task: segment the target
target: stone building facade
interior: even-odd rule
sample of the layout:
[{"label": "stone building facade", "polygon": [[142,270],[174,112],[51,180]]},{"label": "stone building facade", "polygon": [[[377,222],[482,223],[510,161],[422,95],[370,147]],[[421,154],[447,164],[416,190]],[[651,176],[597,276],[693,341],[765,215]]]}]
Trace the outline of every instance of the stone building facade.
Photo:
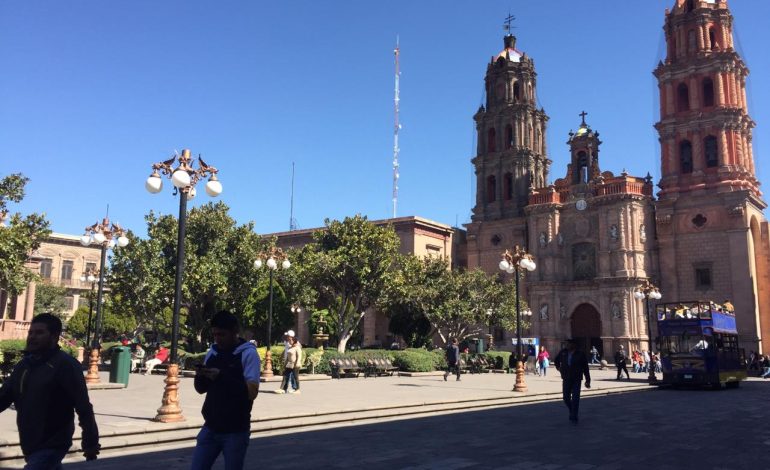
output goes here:
[{"label": "stone building facade", "polygon": [[98,269],[100,258],[100,247],[96,246],[83,247],[78,236],[56,233],[52,233],[30,257],[26,267],[41,276],[41,281],[31,281],[25,291],[16,296],[8,296],[6,292],[0,290],[0,339],[26,339],[26,333],[34,313],[34,302],[38,282],[47,282],[67,289],[65,298],[67,309],[65,313],[69,318],[80,305],[88,305],[88,291],[92,289],[93,283],[80,281],[81,275],[90,269],[93,273]]},{"label": "stone building facade", "polygon": [[[539,268],[525,277],[521,291],[533,312],[530,333],[552,349],[571,336],[608,354],[622,343],[627,348],[647,349],[656,327],[648,322],[644,302],[634,299],[633,292],[647,279],[660,287],[665,301],[731,300],[736,308],[742,343],[746,349],[762,349],[762,338],[770,334],[770,314],[768,226],[762,213],[765,207],[755,175],[751,139],[752,121],[747,112],[745,84],[748,69],[733,47],[732,16],[724,0],[678,0],[666,14],[665,26],[668,54],[654,72],[660,84],[661,120],[655,125],[660,135],[662,176],[656,199],[652,178],[602,171],[599,165],[600,136],[586,122],[584,112],[577,132],[569,134],[568,144],[571,158],[565,177],[547,185],[550,163],[541,136],[545,136],[547,117],[526,92],[534,89],[534,62],[515,48],[515,38],[506,36],[503,51],[491,59],[486,76],[487,103],[475,114],[478,135],[477,155],[472,159],[477,177],[477,196],[471,223],[467,224],[468,265],[496,273],[503,250],[520,244],[535,256]],[[519,100],[509,90],[526,90]],[[524,119],[524,136],[517,133]]]}]

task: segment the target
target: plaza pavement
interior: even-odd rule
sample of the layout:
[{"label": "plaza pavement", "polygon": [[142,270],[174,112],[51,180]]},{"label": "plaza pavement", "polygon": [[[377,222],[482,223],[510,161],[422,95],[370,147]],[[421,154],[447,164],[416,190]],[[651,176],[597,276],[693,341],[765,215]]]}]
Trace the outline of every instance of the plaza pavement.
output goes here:
[{"label": "plaza pavement", "polygon": [[[270,393],[279,387],[279,382],[263,383],[252,413],[252,435],[268,436],[299,430],[312,430],[357,423],[380,422],[408,417],[440,414],[477,409],[556,400],[560,398],[560,380],[554,368],[548,377],[526,376],[529,391],[525,394],[511,392],[514,374],[463,374],[462,381],[443,381],[441,375],[426,375],[411,377],[352,378],[302,382],[302,395],[282,395]],[[190,446],[203,421],[199,413],[204,398],[193,390],[193,379],[185,378],[180,382],[180,400],[187,422],[163,424],[151,421],[162,401],[163,375],[146,376],[131,374],[128,388],[116,390],[91,390],[90,394],[105,449],[99,462],[98,469],[107,462],[111,454],[133,452],[143,453],[159,447]],[[632,382],[614,380],[615,372],[595,370],[591,371],[594,378],[590,394],[604,395],[632,390],[648,390],[644,374],[632,375]],[[9,410],[0,415],[0,456],[18,456],[18,437],[15,424],[15,412]],[[1,468],[18,468],[20,461],[0,460]],[[79,461],[77,454],[71,454],[67,461]],[[73,449],[79,446],[79,427]],[[107,381],[107,374],[102,374],[103,381]]]},{"label": "plaza pavement", "polygon": [[[282,470],[303,469],[456,469],[623,470],[646,469],[665,470],[770,469],[770,436],[768,430],[770,407],[766,407],[770,381],[752,378],[737,389],[717,391],[697,390],[659,390],[595,396],[581,400],[579,425],[569,424],[563,403],[553,401],[475,411],[323,429],[253,437],[247,453],[245,469],[278,468]],[[140,455],[117,456],[64,466],[75,470],[103,469],[110,470],[157,468],[172,470],[189,469],[193,449],[188,447],[174,450],[149,449]],[[441,389],[454,395],[482,389],[479,385],[496,377],[485,377],[476,384],[469,380],[461,385],[425,380],[414,381],[419,389]],[[285,403],[266,399],[263,404],[294,407],[303,397],[278,397]],[[597,374],[596,386],[605,385],[603,375]],[[214,466],[215,470],[224,469],[221,457]]]}]

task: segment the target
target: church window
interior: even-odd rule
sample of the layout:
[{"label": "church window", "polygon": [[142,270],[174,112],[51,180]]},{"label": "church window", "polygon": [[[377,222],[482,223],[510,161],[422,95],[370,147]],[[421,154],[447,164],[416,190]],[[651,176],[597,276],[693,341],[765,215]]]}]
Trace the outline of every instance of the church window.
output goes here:
[{"label": "church window", "polygon": [[695,288],[698,290],[708,290],[712,288],[712,271],[710,266],[699,265],[701,266],[695,266]]},{"label": "church window", "polygon": [[703,93],[703,103],[704,107],[710,107],[714,106],[714,86],[713,81],[709,78],[705,78],[702,83]]},{"label": "church window", "polygon": [[594,245],[590,243],[576,243],[572,248],[573,280],[577,281],[586,280],[590,280],[596,277],[596,252]]},{"label": "church window", "polygon": [[717,138],[714,136],[707,136],[704,140],[704,151],[705,155],[706,167],[712,168],[718,166],[718,151]]},{"label": "church window", "polygon": [[496,147],[495,143],[496,139],[496,135],[495,128],[493,127],[488,129],[487,134],[487,151],[490,152],[494,152],[496,151]]},{"label": "church window", "polygon": [[585,151],[580,151],[577,156],[575,173],[573,177],[574,184],[588,183],[588,157]]},{"label": "church window", "polygon": [[709,28],[709,39],[712,51],[714,49],[719,49],[719,45],[717,39],[717,38],[714,27],[710,27],[712,28]]},{"label": "church window", "polygon": [[696,52],[697,48],[697,39],[695,30],[689,30],[688,33],[688,53],[692,53]]},{"label": "church window", "polygon": [[689,12],[693,11],[694,7],[694,0],[687,0],[685,8],[685,12]]},{"label": "church window", "polygon": [[687,111],[690,109],[689,98],[689,91],[687,85],[682,82],[677,88],[677,111],[680,112]]},{"label": "church window", "polygon": [[505,137],[505,147],[506,149],[510,149],[514,144],[513,129],[511,125],[510,124],[506,126]]},{"label": "church window", "polygon": [[680,151],[680,163],[681,173],[685,174],[692,173],[693,169],[692,149],[692,145],[689,140],[685,140],[680,143],[679,149]]},{"label": "church window", "polygon": [[504,196],[505,200],[512,200],[513,196],[513,175],[509,172],[504,175]]},{"label": "church window", "polygon": [[496,198],[496,179],[494,175],[487,177],[486,194],[488,203],[495,202]]},{"label": "church window", "polygon": [[520,100],[520,86],[518,82],[515,82],[513,88],[513,92],[514,102],[519,102]]}]

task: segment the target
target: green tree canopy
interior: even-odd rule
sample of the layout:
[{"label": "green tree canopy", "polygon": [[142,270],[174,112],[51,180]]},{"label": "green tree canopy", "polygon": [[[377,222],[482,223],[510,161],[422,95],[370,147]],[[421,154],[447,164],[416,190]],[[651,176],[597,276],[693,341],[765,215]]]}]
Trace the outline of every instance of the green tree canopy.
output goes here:
[{"label": "green tree canopy", "polygon": [[296,275],[311,287],[302,291],[305,296],[316,296],[315,301],[307,299],[320,309],[328,309],[331,313],[338,339],[338,351],[344,352],[347,344],[368,309],[374,306],[385,286],[387,273],[391,268],[398,253],[399,239],[392,227],[380,227],[368,221],[366,217],[358,215],[339,221],[325,220],[326,227],[313,233],[314,242],[298,252],[297,259],[294,264],[298,269]]},{"label": "green tree canopy", "polygon": [[[16,213],[11,215],[9,225],[0,229],[0,290],[5,290],[12,295],[18,294],[24,290],[29,282],[36,278],[36,274],[25,266],[31,253],[39,247],[41,242],[50,234],[49,224],[44,215],[34,213],[26,216]],[[20,174],[12,174],[0,179],[0,218],[4,218],[9,211],[8,206],[9,202],[17,203],[23,200],[25,187],[29,179]]]},{"label": "green tree canopy", "polygon": [[52,313],[63,319],[64,319],[69,312],[67,308],[66,300],[67,288],[57,286],[47,282],[41,282],[36,285],[34,305],[34,314],[45,313]]}]

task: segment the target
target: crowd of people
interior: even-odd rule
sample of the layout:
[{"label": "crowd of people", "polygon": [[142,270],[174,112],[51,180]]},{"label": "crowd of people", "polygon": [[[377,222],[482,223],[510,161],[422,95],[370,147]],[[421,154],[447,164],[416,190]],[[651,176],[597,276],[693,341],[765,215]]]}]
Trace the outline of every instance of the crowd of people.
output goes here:
[{"label": "crowd of people", "polygon": [[753,351],[751,351],[747,360],[747,368],[749,372],[755,371],[763,378],[770,378],[770,355],[764,355],[758,354]]}]

